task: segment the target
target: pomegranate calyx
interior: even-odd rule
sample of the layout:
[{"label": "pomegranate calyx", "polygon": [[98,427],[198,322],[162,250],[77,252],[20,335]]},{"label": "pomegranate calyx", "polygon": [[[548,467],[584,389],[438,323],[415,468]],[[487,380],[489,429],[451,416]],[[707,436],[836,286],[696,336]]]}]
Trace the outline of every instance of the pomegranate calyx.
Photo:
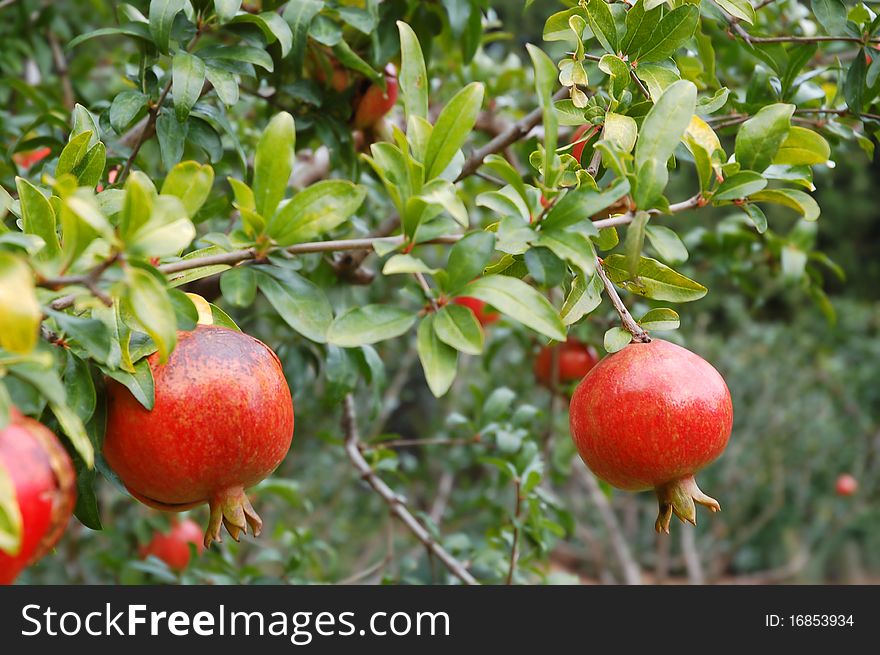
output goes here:
[{"label": "pomegranate calyx", "polygon": [[242,488],[238,487],[225,490],[217,494],[210,502],[210,517],[208,527],[204,536],[204,544],[207,549],[213,541],[222,541],[221,534],[221,526],[224,526],[234,540],[239,541],[241,532],[247,534],[249,525],[252,533],[256,538],[261,532],[263,523],[251,504]]},{"label": "pomegranate calyx", "polygon": [[708,508],[713,512],[720,511],[720,505],[717,500],[703,493],[699,488],[694,477],[691,475],[659,485],[655,489],[659,504],[659,514],[654,528],[658,533],[663,532],[669,534],[670,522],[673,514],[683,522],[687,521],[696,526],[696,503]]}]

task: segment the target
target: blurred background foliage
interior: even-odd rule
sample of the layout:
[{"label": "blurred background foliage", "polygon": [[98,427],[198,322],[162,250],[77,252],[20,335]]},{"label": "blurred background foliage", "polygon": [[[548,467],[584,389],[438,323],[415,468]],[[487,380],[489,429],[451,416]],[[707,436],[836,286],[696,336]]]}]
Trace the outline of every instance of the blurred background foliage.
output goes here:
[{"label": "blurred background foliage", "polygon": [[[704,356],[724,374],[734,399],[735,422],[729,450],[701,476],[701,485],[722,502],[723,512],[658,538],[650,528],[656,509],[653,494],[625,494],[589,481],[570,443],[566,405],[535,383],[530,369],[539,341],[522,327],[503,320],[489,328],[486,355],[467,358],[451,393],[438,401],[429,393],[410,339],[382,342],[375,350],[385,365],[384,377],[359,386],[360,421],[369,460],[430,526],[442,526],[444,545],[485,581],[504,582],[515,522],[522,531],[522,556],[515,582],[623,582],[635,567],[645,582],[880,582],[880,216],[876,193],[880,163],[854,142],[834,142],[834,167],[815,167],[816,198],[822,208],[822,220],[811,226],[768,210],[772,232],[825,253],[836,264],[820,266],[826,296],[812,293],[799,276],[783,270],[732,208],[706,209],[673,219],[692,256],[678,269],[709,287],[708,297],[681,310],[682,330],[668,336]],[[338,412],[343,395],[364,377],[364,358],[293,335],[262,298],[244,310],[216,300],[243,328],[278,351],[294,394],[296,427],[292,452],[277,473],[253,494],[268,529],[263,537],[238,544],[227,541],[198,557],[182,576],[155,559],[139,560],[138,549],[168,520],[136,503],[105,481],[99,490],[104,530],[95,532],[74,521],[57,551],[21,576],[24,583],[446,582],[449,576],[392,517],[380,499],[368,492],[344,454]],[[53,50],[88,30],[113,23],[112,3],[87,0],[6,3],[0,18],[0,181],[8,189],[16,171],[12,152],[62,144],[68,113]],[[454,90],[473,78],[485,81],[498,109],[515,118],[530,109],[531,74],[522,45],[540,42],[544,19],[561,8],[559,2],[539,0],[524,11],[520,1],[484,2],[484,47],[466,68],[447,26],[430,21],[435,3],[390,2],[390,11],[434,32],[430,65],[441,86]],[[116,38],[89,42],[66,54],[77,100],[98,113],[126,84],[123,74],[136,63],[132,43]],[[275,107],[245,94],[229,116],[231,130],[243,144],[252,144]],[[335,165],[357,167],[353,146],[329,122],[322,130],[297,116],[299,147],[332,142]],[[379,275],[370,287],[336,286],[331,292],[366,302],[389,300],[401,291]],[[574,329],[577,336],[600,347],[603,332],[617,320],[608,306]],[[512,469],[525,479],[535,470],[537,486],[517,518]],[[852,498],[834,495],[835,479],[850,472],[861,484]],[[687,197],[694,185],[686,166],[670,187],[670,198]],[[734,39],[718,53],[718,65],[747,56]],[[787,22],[807,14],[793,0],[774,3]],[[219,180],[239,163],[229,147],[215,164]],[[29,126],[41,114],[53,115],[35,135]],[[519,160],[526,161],[535,141],[515,148]],[[466,182],[475,195],[487,186],[479,179]],[[305,266],[319,271],[327,264],[317,257]],[[724,132],[725,147],[731,144],[736,129]],[[364,233],[385,217],[373,216]]]}]

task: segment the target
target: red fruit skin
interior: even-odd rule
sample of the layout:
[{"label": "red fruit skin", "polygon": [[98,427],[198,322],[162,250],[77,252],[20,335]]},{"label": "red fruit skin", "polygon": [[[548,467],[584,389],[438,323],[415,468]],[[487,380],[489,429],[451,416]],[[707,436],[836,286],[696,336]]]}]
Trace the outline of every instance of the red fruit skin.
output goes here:
[{"label": "red fruit skin", "polygon": [[219,537],[220,516],[235,539],[239,533],[230,528],[229,519],[240,529],[247,530],[240,510],[235,518],[226,512],[242,508],[256,534],[261,524],[245,498],[242,491],[264,479],[280,464],[291,446],[295,416],[291,397],[279,360],[272,350],[253,337],[225,327],[199,325],[193,332],[178,332],[178,344],[164,365],[159,363],[157,352],[147,359],[154,378],[155,400],[153,411],[146,410],[122,384],[108,380],[108,413],[104,449],[105,458],[134,496],[146,504],[167,511],[182,511],[207,502],[212,506],[212,523],[206,536],[206,545]]},{"label": "red fruit skin", "polygon": [[29,168],[46,158],[51,153],[51,149],[48,147],[42,147],[32,151],[15,153],[13,157],[14,162],[23,168]]},{"label": "red fruit skin", "polygon": [[379,85],[374,84],[369,87],[358,103],[353,122],[355,128],[364,129],[372,126],[384,117],[395,105],[398,95],[398,84],[396,68],[390,64],[385,69],[386,90],[384,92]]},{"label": "red fruit skin", "polygon": [[842,474],[836,479],[835,490],[838,496],[848,497],[854,495],[858,489],[858,482],[855,477],[849,474]]},{"label": "red fruit skin", "polygon": [[474,314],[480,324],[484,327],[493,323],[500,319],[500,313],[486,310],[486,303],[476,298],[468,296],[460,296],[453,299],[453,303],[469,308]]},{"label": "red fruit skin", "polygon": [[[583,125],[576,130],[568,143],[575,143],[585,135],[587,131],[593,127],[592,125]],[[571,155],[580,163],[584,148],[589,141],[584,141],[579,143],[572,148]]]},{"label": "red fruit skin", "polygon": [[594,348],[570,337],[566,342],[552,347],[546,346],[541,349],[534,363],[534,371],[537,381],[545,386],[551,387],[553,363],[553,354],[557,349],[559,353],[558,364],[558,376],[557,383],[564,383],[582,379],[598,362],[598,355]]},{"label": "red fruit skin", "polygon": [[70,458],[53,433],[39,422],[21,415],[17,410],[13,409],[10,423],[0,433],[0,464],[11,478],[22,519],[22,538],[19,552],[15,557],[0,550],[0,584],[11,584],[22,570],[39,559],[54,547],[60,539],[72,514],[76,499],[74,470]]},{"label": "red fruit skin", "polygon": [[692,475],[716,459],[726,447],[732,429],[733,409],[728,389],[721,375],[707,362],[694,353],[672,343],[656,339],[648,343],[633,343],[601,361],[590,371],[577,388],[571,402],[570,424],[573,440],[583,460],[596,475],[610,484],[624,490],[645,490]]},{"label": "red fruit skin", "polygon": [[167,534],[157,531],[148,545],[141,550],[141,557],[154,556],[166,563],[171,570],[182,571],[188,567],[191,557],[191,551],[189,544],[195,545],[198,554],[204,551],[202,530],[199,525],[189,518],[172,525],[171,529]]}]

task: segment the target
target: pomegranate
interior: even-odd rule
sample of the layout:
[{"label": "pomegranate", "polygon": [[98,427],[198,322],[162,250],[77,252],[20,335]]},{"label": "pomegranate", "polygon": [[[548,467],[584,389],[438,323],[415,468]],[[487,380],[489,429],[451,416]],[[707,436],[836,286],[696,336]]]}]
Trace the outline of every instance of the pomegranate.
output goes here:
[{"label": "pomegranate", "polygon": [[[318,61],[314,61],[314,78],[320,83],[330,87],[340,93],[344,92],[349,86],[350,82],[349,72],[335,57],[329,56],[324,63]],[[331,74],[328,81],[328,72]]]},{"label": "pomegranate", "polygon": [[598,356],[594,348],[570,336],[565,343],[554,346],[546,346],[541,349],[534,363],[534,372],[537,379],[542,385],[550,387],[553,376],[553,358],[554,352],[558,352],[558,368],[556,384],[580,380],[598,363]]},{"label": "pomegranate", "polygon": [[[591,130],[596,131],[593,125],[583,125],[576,130],[568,143],[575,143],[584,137],[590,129]],[[591,133],[590,136],[585,140],[576,144],[572,149],[571,154],[579,163],[580,161],[584,150],[592,135]]]},{"label": "pomegranate", "polygon": [[383,118],[393,107],[398,97],[398,90],[397,71],[393,64],[388,64],[385,69],[386,91],[375,83],[369,87],[360,100],[357,106],[353,122],[355,128],[364,129],[373,125]]},{"label": "pomegranate", "polygon": [[197,553],[201,553],[204,549],[202,531],[199,525],[191,519],[186,518],[182,521],[173,521],[171,529],[167,534],[157,531],[147,546],[141,549],[141,557],[154,556],[166,563],[171,570],[182,571],[190,564],[191,550],[188,544],[193,544],[196,548]]},{"label": "pomegranate", "polygon": [[499,320],[500,314],[497,312],[487,310],[485,302],[476,298],[468,296],[460,296],[453,299],[453,302],[468,308],[472,311],[479,322],[484,327]]},{"label": "pomegranate", "polygon": [[155,400],[152,411],[145,409],[123,385],[108,380],[108,413],[103,455],[135,498],[149,506],[166,511],[185,511],[206,502],[210,507],[210,520],[204,536],[205,547],[220,539],[221,523],[235,540],[250,527],[256,537],[263,524],[243,491],[266,477],[280,464],[290,447],[295,422],[291,397],[279,360],[273,351],[257,339],[225,327],[199,325],[191,332],[179,332],[177,346],[164,365],[159,363],[157,352],[147,359],[154,378]]},{"label": "pomegranate", "polygon": [[696,524],[695,502],[715,511],[720,509],[719,503],[698,489],[694,474],[713,461],[723,452],[731,433],[733,410],[728,388],[720,374],[706,361],[684,348],[665,341],[653,340],[647,343],[631,343],[620,351],[603,359],[585,377],[571,398],[570,425],[572,438],[584,462],[600,478],[620,489],[637,491],[654,488],[661,508],[654,528],[668,533],[671,516]]},{"label": "pomegranate", "polygon": [[845,497],[851,496],[855,494],[858,488],[858,482],[855,477],[849,474],[842,474],[836,479],[835,490],[837,495]]},{"label": "pomegranate", "polygon": [[25,169],[27,169],[38,163],[51,154],[51,149],[48,147],[42,147],[31,151],[15,153],[12,158],[17,165]]},{"label": "pomegranate", "polygon": [[61,537],[73,512],[76,498],[74,470],[69,456],[54,434],[39,422],[24,416],[13,407],[10,423],[0,433],[0,464],[11,478],[22,521],[22,532],[19,552],[13,555],[0,550],[0,584],[11,584],[22,570],[39,559],[54,547]]}]

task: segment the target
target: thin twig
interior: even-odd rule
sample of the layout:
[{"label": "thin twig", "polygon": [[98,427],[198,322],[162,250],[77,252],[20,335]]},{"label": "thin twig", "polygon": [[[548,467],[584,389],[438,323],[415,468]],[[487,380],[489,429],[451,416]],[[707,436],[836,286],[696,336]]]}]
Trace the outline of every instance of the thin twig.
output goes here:
[{"label": "thin twig", "polygon": [[602,154],[600,150],[596,149],[592,156],[589,164],[586,171],[591,177],[595,177],[598,171],[599,167],[601,163]]},{"label": "thin twig", "polygon": [[597,257],[596,261],[597,263],[596,270],[602,281],[611,302],[621,319],[623,326],[632,336],[633,342],[649,343],[651,340],[646,331],[635,321],[623,302],[613,284],[608,277],[604,269],[604,265],[601,259]]},{"label": "thin twig", "polygon": [[438,445],[450,446],[459,445],[467,445],[481,443],[480,437],[477,436],[468,438],[440,438],[418,439],[401,439],[382,441],[366,444],[362,443],[361,450],[366,451],[383,448],[387,449],[408,447]]},{"label": "thin twig", "polygon": [[423,273],[419,272],[414,272],[413,274],[420,286],[426,299],[430,304],[434,312],[440,311],[440,307],[434,294]]},{"label": "thin twig", "polygon": [[69,111],[73,111],[75,104],[75,97],[69,73],[68,62],[55,34],[51,31],[47,31],[47,37],[52,53],[54,65],[61,82],[63,103],[65,108]]},{"label": "thin twig", "polygon": [[513,533],[509,567],[506,582],[507,585],[511,585],[516,568],[519,556],[519,540],[520,534],[519,521],[522,509],[522,503],[523,499],[521,491],[521,481],[517,476],[514,480],[515,495],[516,494],[514,515],[512,519]]},{"label": "thin twig", "polygon": [[412,515],[403,499],[394,492],[375,472],[363,456],[361,449],[354,397],[349,393],[344,400],[342,422],[345,451],[354,467],[360,475],[387,504],[391,510],[429,551],[440,560],[449,571],[466,585],[478,585],[478,581],[472,576],[465,566],[434,540],[426,528]]}]

